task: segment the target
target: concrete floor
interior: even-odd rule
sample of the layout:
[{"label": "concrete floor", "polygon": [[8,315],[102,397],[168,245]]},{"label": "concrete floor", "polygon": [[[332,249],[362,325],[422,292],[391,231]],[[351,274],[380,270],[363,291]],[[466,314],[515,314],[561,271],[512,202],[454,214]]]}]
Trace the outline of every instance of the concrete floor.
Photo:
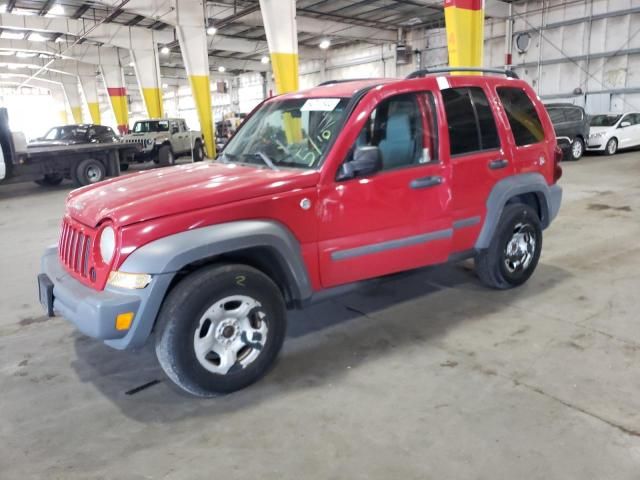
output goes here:
[{"label": "concrete floor", "polygon": [[[282,479],[636,479],[640,478],[640,316],[640,151],[609,157],[592,157],[564,165],[565,200],[558,219],[546,233],[542,260],[534,277],[521,289],[503,292],[484,289],[465,265],[450,266],[384,279],[366,288],[291,316],[289,336],[278,364],[264,380],[241,392],[209,401],[176,394],[163,379],[151,350],[136,353],[115,351],[76,333],[63,319],[46,319],[36,301],[35,278],[42,249],[55,241],[68,185],[48,190],[29,184],[0,187],[0,479],[143,479],[267,478]],[[158,378],[163,381],[131,395],[124,393]]]}]

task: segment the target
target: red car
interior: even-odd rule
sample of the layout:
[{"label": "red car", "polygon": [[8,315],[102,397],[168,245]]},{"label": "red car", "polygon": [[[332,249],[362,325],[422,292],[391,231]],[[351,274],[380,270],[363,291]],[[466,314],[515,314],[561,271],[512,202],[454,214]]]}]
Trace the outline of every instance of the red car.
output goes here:
[{"label": "red car", "polygon": [[301,308],[339,286],[409,269],[474,257],[479,279],[490,287],[504,289],[521,285],[532,275],[540,256],[543,232],[557,215],[561,201],[559,151],[550,118],[531,87],[512,75],[453,75],[423,70],[406,79],[378,79],[331,83],[266,100],[246,119],[216,162],[185,165],[118,178],[70,192],[58,244],[45,251],[39,278],[40,299],[50,315],[57,313],[74,323],[80,331],[117,349],[141,347],[153,334],[158,361],[170,379],[189,393],[203,396],[240,389],[262,377],[274,360],[285,338],[287,309]]}]

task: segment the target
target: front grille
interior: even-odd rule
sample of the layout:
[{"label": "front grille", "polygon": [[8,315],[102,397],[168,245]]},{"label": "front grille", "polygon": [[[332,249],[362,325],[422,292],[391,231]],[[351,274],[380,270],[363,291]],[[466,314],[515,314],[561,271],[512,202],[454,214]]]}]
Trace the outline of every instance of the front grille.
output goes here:
[{"label": "front grille", "polygon": [[129,138],[124,140],[127,143],[135,143],[144,145],[146,143],[144,138],[139,138],[141,139],[135,138]]},{"label": "front grille", "polygon": [[59,257],[62,263],[71,271],[85,278],[89,277],[89,261],[91,252],[92,240],[91,233],[73,225],[65,218],[63,222],[62,230],[59,243]]}]

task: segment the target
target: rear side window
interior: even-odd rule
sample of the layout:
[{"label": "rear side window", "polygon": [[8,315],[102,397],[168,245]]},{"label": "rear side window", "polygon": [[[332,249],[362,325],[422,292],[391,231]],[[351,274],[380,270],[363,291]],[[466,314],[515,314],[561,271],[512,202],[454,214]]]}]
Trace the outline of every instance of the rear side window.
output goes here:
[{"label": "rear side window", "polygon": [[563,108],[548,108],[547,111],[550,117],[551,121],[555,124],[562,123],[566,121],[565,117],[565,113]]},{"label": "rear side window", "polygon": [[566,115],[567,121],[577,122],[582,121],[583,117],[582,112],[580,109],[576,108],[570,108],[566,110]]},{"label": "rear side window", "polygon": [[500,143],[495,120],[486,96],[482,89],[478,87],[471,87],[467,88],[460,88],[446,89],[442,91],[450,139],[450,155],[457,155],[486,150],[499,149]]},{"label": "rear side window", "polygon": [[517,146],[523,146],[540,142],[544,139],[544,131],[539,117],[536,111],[533,103],[527,95],[522,89],[511,87],[500,87],[496,90],[503,105]]}]

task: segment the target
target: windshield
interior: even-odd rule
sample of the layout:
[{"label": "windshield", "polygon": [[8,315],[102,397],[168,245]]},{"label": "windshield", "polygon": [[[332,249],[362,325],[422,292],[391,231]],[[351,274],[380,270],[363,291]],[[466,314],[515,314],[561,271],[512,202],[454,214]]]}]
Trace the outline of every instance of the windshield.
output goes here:
[{"label": "windshield", "polygon": [[83,127],[69,126],[65,126],[63,127],[55,127],[51,129],[47,132],[43,138],[46,140],[85,140],[87,133],[87,128]]},{"label": "windshield", "polygon": [[135,123],[133,130],[134,133],[163,132],[169,131],[169,121],[141,121]]},{"label": "windshield", "polygon": [[607,127],[614,126],[618,121],[621,117],[621,115],[611,114],[607,114],[605,115],[596,115],[591,118],[590,125],[597,127]]},{"label": "windshield", "polygon": [[305,168],[314,168],[318,166],[331,141],[340,130],[345,119],[345,111],[349,98],[303,98],[268,102],[249,118],[224,149],[223,156],[224,160],[259,164],[272,163],[275,168],[279,166]]}]

